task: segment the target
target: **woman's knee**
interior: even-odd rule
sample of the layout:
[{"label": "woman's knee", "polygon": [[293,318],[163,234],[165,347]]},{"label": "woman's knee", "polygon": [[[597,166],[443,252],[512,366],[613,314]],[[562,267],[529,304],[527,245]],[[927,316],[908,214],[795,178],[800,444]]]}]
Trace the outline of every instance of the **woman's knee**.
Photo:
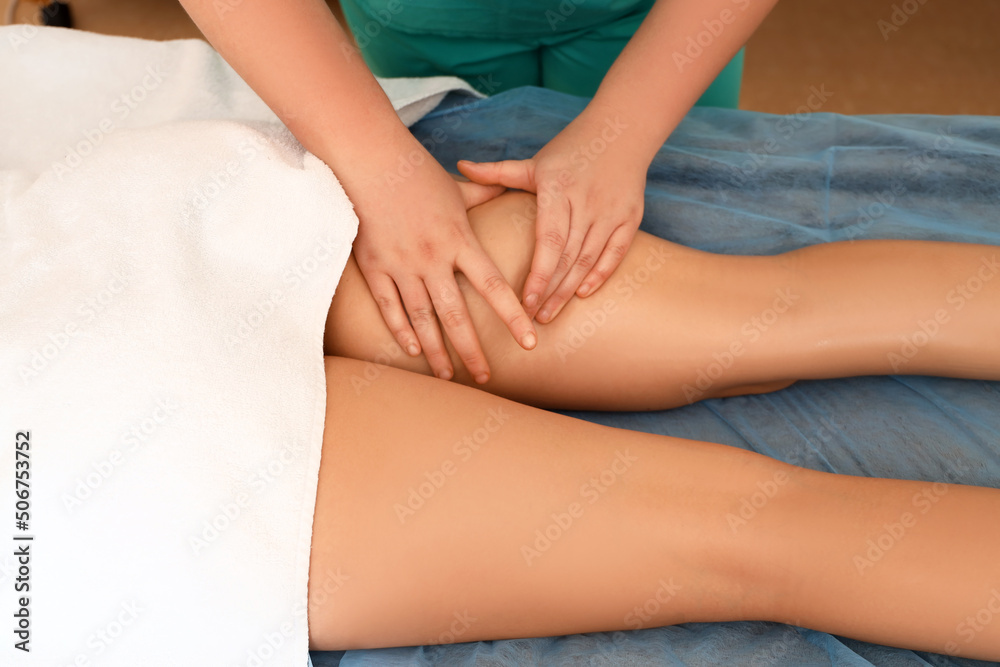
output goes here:
[{"label": "woman's knee", "polygon": [[[385,324],[380,311],[352,254],[347,264],[330,307],[324,338],[324,354],[368,361],[431,375],[429,366],[423,356],[411,357],[402,350]],[[535,196],[521,192],[509,192],[470,210],[469,219],[473,230],[487,254],[497,266],[516,294],[520,296],[531,262],[534,246]],[[460,273],[456,278],[465,298],[478,336],[489,363],[505,355],[509,346],[516,344],[497,315]],[[457,380],[467,384],[472,382],[454,349],[448,345]]]}]

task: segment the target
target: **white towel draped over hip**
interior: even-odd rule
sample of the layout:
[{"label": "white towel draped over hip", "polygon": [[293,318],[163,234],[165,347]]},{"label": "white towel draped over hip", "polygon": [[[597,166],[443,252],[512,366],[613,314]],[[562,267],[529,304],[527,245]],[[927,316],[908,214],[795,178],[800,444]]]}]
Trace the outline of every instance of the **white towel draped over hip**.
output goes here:
[{"label": "white towel draped over hip", "polygon": [[[213,50],[198,40],[158,42],[14,25],[0,29],[0,433],[0,607],[3,665],[304,665],[307,660],[307,586],[311,532],[326,407],[322,344],[326,313],[358,228],[352,207],[329,167],[305,150]],[[384,82],[410,123],[430,109],[458,80]],[[349,585],[350,572],[330,572],[335,585]]]}]

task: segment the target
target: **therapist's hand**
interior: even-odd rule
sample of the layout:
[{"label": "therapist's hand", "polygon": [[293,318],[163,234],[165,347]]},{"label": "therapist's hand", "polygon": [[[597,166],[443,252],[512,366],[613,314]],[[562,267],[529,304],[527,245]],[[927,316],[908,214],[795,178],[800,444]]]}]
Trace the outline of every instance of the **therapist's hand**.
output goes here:
[{"label": "therapist's hand", "polygon": [[499,185],[485,185],[474,182],[461,175],[448,174],[456,181],[466,209],[467,210],[493,199],[507,190],[506,187]]},{"label": "therapist's hand", "polygon": [[536,249],[523,294],[523,302],[529,315],[544,323],[551,321],[575,294],[585,298],[603,284],[621,262],[633,240],[642,218],[646,175],[650,160],[645,152],[636,150],[620,138],[629,128],[612,113],[599,114],[588,109],[548,143],[531,159],[488,163],[458,162],[459,170],[473,181],[484,184],[498,184],[537,193]]},{"label": "therapist's hand", "polygon": [[371,169],[360,163],[344,185],[355,207],[361,223],[353,249],[359,266],[387,324],[400,346],[414,357],[423,351],[434,374],[448,380],[454,373],[439,323],[475,382],[486,382],[490,371],[454,273],[460,270],[500,317],[515,338],[525,349],[532,349],[536,342],[534,329],[517,296],[474,236],[466,214],[467,208],[496,196],[503,188],[458,183],[428,154],[424,153],[421,162],[402,172]]}]

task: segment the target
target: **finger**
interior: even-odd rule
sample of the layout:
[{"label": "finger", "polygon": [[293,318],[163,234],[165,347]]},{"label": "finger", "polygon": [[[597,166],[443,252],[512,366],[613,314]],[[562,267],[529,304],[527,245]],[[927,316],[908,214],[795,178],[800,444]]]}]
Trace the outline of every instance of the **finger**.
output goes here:
[{"label": "finger", "polygon": [[541,303],[542,297],[547,292],[551,279],[566,245],[571,211],[570,202],[564,197],[543,194],[538,197],[539,206],[536,222],[536,243],[530,271],[526,279],[523,295],[526,309],[530,316],[534,317]]},{"label": "finger", "polygon": [[409,322],[394,281],[388,274],[372,271],[365,271],[362,267],[362,272],[387,326],[401,348],[412,356],[418,356],[421,351],[419,340]]},{"label": "finger", "polygon": [[529,314],[525,311],[512,288],[478,243],[470,248],[470,252],[459,256],[458,267],[470,283],[483,297],[500,318],[518,343],[526,350],[532,350],[537,342],[537,336]]},{"label": "finger", "polygon": [[[548,288],[540,300],[542,304],[538,309],[537,320],[542,323],[548,322],[555,314],[557,310],[550,302],[554,294],[562,285],[568,275],[578,262],[585,238],[591,235],[587,230],[588,226],[577,224],[571,227],[565,248],[560,256],[555,270],[548,284]],[[585,273],[579,276],[578,283],[583,277]],[[592,233],[593,227],[589,226]]]},{"label": "finger", "polygon": [[482,350],[468,311],[464,296],[461,292],[453,273],[445,277],[426,281],[427,289],[437,313],[437,317],[453,347],[474,380],[481,384],[489,380],[489,368]]},{"label": "finger", "polygon": [[627,253],[637,230],[630,225],[624,225],[618,227],[609,238],[597,262],[577,290],[577,294],[582,297],[588,296],[601,287],[617,268]]},{"label": "finger", "polygon": [[597,260],[609,240],[605,237],[607,231],[602,232],[592,226],[573,266],[539,310],[538,321],[542,323],[547,323],[553,320],[574,295],[581,282],[589,273],[595,265]]},{"label": "finger", "polygon": [[507,160],[495,162],[473,162],[466,160],[458,160],[457,167],[460,172],[471,180],[485,185],[498,184],[507,187],[535,192],[534,167],[534,159],[525,160]]},{"label": "finger", "polygon": [[465,204],[465,208],[468,209],[486,202],[496,197],[506,191],[505,187],[501,185],[484,185],[470,181],[458,181],[457,183]]},{"label": "finger", "polygon": [[415,278],[399,288],[413,327],[422,344],[425,356],[432,371],[439,378],[448,380],[453,377],[454,371],[439,328],[434,306],[423,281]]}]

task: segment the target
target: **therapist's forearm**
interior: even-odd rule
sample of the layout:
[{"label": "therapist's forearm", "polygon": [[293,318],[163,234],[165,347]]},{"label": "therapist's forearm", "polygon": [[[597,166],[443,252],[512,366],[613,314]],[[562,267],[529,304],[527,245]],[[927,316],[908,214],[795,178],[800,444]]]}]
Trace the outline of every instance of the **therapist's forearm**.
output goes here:
[{"label": "therapist's forearm", "polygon": [[713,80],[745,43],[778,0],[658,0],[638,30],[608,72],[585,113],[592,117],[618,116],[627,129],[620,139],[648,164],[669,135]]},{"label": "therapist's forearm", "polygon": [[325,161],[341,178],[356,173],[359,166],[376,162],[380,153],[388,158],[414,140],[396,114],[390,102],[362,59],[351,38],[340,26],[323,0],[253,0],[238,3],[213,0],[180,0],[182,4],[214,47],[278,116],[307,149]]}]

